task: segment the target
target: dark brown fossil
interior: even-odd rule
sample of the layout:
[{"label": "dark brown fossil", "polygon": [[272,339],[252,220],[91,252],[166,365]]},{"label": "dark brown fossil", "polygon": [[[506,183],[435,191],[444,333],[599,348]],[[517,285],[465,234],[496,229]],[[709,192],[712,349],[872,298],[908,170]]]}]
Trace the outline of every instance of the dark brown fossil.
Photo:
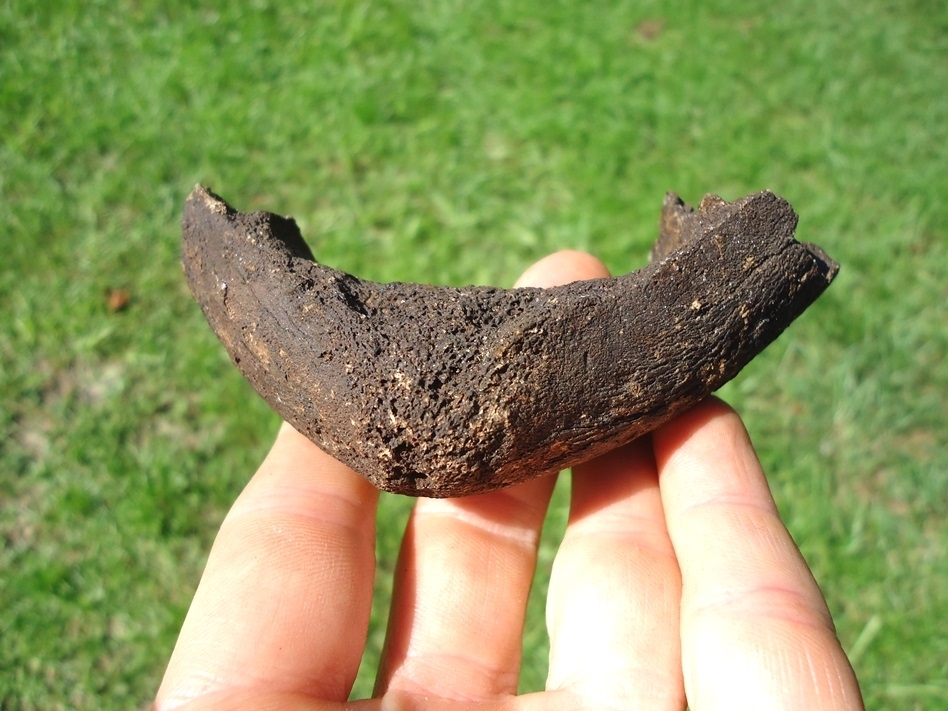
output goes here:
[{"label": "dark brown fossil", "polygon": [[183,265],[190,288],[233,361],[262,397],[300,432],[383,490],[439,498],[485,492],[575,465],[649,432],[729,381],[823,292],[839,268],[819,247],[794,240],[797,217],[788,202],[766,191],[730,203],[708,195],[695,212],[672,193],[663,204],[660,236],[647,267],[627,275],[548,288],[443,287],[420,284],[367,282],[315,262],[294,221],[266,212],[242,214],[199,185],[187,200],[183,222]]}]

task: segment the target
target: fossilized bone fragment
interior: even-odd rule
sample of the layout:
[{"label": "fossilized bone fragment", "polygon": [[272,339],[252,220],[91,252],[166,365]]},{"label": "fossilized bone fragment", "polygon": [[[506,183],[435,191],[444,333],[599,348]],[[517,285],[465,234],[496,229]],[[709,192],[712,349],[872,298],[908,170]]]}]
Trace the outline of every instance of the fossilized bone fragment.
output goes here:
[{"label": "fossilized bone fragment", "polygon": [[266,212],[242,214],[199,185],[187,200],[183,222],[183,265],[190,288],[232,360],[257,391],[288,423],[383,490],[432,497],[457,496],[489,491],[578,464],[654,429],[730,380],[823,292],[839,268],[820,248],[795,241],[796,216],[788,202],[766,191],[729,203],[708,195],[694,212],[673,193],[665,197],[660,232],[649,266],[627,275],[548,288],[443,287],[420,284],[368,282],[315,262],[294,221]]}]

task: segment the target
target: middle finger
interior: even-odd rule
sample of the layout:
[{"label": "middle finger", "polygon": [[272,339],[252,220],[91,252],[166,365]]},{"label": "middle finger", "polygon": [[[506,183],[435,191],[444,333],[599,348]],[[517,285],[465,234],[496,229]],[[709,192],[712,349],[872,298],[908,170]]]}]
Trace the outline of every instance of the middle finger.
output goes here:
[{"label": "middle finger", "polygon": [[685,703],[681,674],[679,624],[680,573],[665,523],[649,436],[575,468],[570,516],[564,539],[554,563],[548,603],[551,654],[547,689],[573,691],[595,707],[682,709]]},{"label": "middle finger", "polygon": [[550,475],[498,492],[459,499],[419,500],[411,516],[400,553],[393,594],[392,614],[375,694],[398,691],[461,701],[479,701],[516,693],[520,667],[521,641],[526,604],[535,568],[539,536],[555,477]]}]

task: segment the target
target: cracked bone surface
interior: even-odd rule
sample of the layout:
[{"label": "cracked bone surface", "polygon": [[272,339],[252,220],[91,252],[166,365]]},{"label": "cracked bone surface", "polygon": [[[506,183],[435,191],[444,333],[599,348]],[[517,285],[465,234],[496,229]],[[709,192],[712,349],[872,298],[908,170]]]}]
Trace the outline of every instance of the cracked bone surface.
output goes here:
[{"label": "cracked bone surface", "polygon": [[294,221],[268,212],[240,213],[200,185],[187,198],[183,221],[183,266],[191,291],[236,366],[276,412],[316,444],[384,490],[416,496],[446,497],[482,493],[573,466],[644,435],[708,395],[732,378],[815,300],[835,277],[839,267],[819,247],[794,240],[797,217],[789,203],[767,191],[729,202],[707,195],[695,211],[670,192],[663,204],[660,235],[648,266],[623,276],[585,281],[549,288],[448,287],[405,283],[375,284],[315,262]]}]

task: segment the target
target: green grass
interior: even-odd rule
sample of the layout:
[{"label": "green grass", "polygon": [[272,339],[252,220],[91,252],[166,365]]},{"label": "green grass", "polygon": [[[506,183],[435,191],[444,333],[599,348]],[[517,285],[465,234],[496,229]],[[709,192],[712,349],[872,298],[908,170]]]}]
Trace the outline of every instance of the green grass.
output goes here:
[{"label": "green grass", "polygon": [[[0,10],[0,584],[0,709],[146,708],[160,678],[220,519],[265,452],[278,422],[233,369],[186,291],[178,262],[180,209],[193,183],[205,182],[243,209],[268,209],[296,216],[321,261],[373,279],[509,285],[529,262],[559,247],[591,249],[617,273],[644,265],[666,189],[696,201],[706,191],[732,198],[767,187],[789,198],[801,214],[799,237],[818,242],[843,265],[829,293],[722,393],[742,411],[768,470],[781,508],[826,594],[871,709],[929,709],[948,705],[948,449],[946,439],[948,256],[948,11],[943,3],[876,0],[768,3],[493,1],[485,2],[245,2],[214,10],[183,2],[7,2]],[[543,587],[565,514],[565,485],[552,510],[525,639],[524,689],[542,687],[545,670]],[[384,599],[409,501],[384,496],[380,524],[380,596],[358,693],[368,693],[386,616]],[[109,289],[128,290],[129,308],[114,313],[107,305]]]}]

